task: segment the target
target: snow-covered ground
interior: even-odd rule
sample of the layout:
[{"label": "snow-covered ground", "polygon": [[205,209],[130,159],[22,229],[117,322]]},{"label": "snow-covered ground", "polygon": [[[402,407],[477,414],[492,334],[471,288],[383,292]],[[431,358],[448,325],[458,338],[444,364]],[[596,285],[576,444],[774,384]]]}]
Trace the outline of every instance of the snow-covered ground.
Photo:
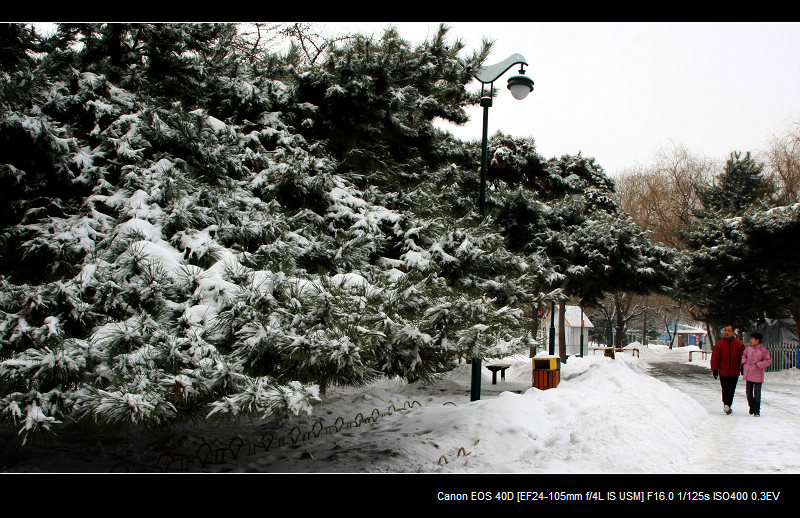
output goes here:
[{"label": "snow-covered ground", "polygon": [[391,379],[364,388],[330,390],[310,416],[301,416],[279,425],[249,422],[208,428],[187,427],[169,435],[77,438],[67,437],[0,459],[0,467],[7,472],[97,472],[154,471],[296,473],[478,473],[605,474],[800,473],[800,369],[767,373],[763,388],[762,417],[754,418],[748,414],[743,381],[738,384],[731,416],[723,414],[720,389],[699,353],[689,363],[689,349],[639,348],[639,358],[631,352],[617,353],[615,360],[598,354],[570,358],[562,367],[559,387],[543,391],[532,387],[531,359],[523,356],[502,359],[511,365],[504,379],[493,386],[489,370],[483,369],[481,401],[470,402],[470,365],[463,365],[433,384],[407,384]]}]

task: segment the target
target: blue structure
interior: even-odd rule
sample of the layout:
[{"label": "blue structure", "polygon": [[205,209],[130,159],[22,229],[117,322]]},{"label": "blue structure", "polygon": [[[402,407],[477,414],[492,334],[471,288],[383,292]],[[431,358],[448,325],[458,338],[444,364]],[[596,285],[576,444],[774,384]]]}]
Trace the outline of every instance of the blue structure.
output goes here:
[{"label": "blue structure", "polygon": [[677,324],[677,330],[674,324],[670,329],[670,333],[665,332],[661,334],[659,339],[669,343],[669,334],[676,335],[674,345],[677,347],[683,347],[692,345],[696,345],[702,349],[706,342],[706,338],[707,332],[703,329],[682,324]]}]

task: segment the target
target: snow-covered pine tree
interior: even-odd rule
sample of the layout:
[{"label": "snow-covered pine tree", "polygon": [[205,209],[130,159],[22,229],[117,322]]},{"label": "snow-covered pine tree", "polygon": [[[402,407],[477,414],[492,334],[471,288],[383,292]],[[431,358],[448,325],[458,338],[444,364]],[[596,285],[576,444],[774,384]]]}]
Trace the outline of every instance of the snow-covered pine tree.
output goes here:
[{"label": "snow-covered pine tree", "polygon": [[[207,308],[237,291],[227,277],[242,282],[235,255],[253,247],[254,217],[271,213],[252,209],[263,201],[238,187],[234,179],[254,175],[267,165],[265,142],[273,151],[281,135],[289,146],[296,142],[281,123],[279,112],[269,113],[275,98],[286,99],[283,84],[262,93],[245,78],[214,82],[223,93],[229,92],[230,108],[249,102],[264,120],[244,121],[248,134],[206,113],[203,96],[192,97],[187,108],[180,94],[208,90],[200,83],[213,68],[204,49],[181,47],[181,41],[200,42],[195,26],[104,26],[63,27],[49,43],[51,52],[30,58],[28,67],[2,74],[3,117],[0,138],[3,148],[3,262],[0,384],[3,388],[0,416],[20,428],[24,441],[35,432],[76,421],[143,426],[161,424],[174,418],[209,414],[213,402],[257,386],[263,389],[248,404],[252,413],[297,411],[316,396],[315,388],[232,372],[225,353],[203,339],[204,326],[215,312]],[[178,86],[161,83],[157,73],[140,75],[139,64],[151,64],[156,40],[172,46],[181,62],[167,66]],[[124,45],[123,60],[109,63],[97,49]],[[180,38],[159,38],[170,31]],[[150,79],[165,89],[151,88]]]},{"label": "snow-covered pine tree", "polygon": [[753,158],[750,152],[746,152],[743,157],[741,152],[732,152],[726,163],[726,167],[712,186],[696,186],[698,195],[704,207],[699,216],[706,217],[709,212],[711,217],[716,214],[727,216],[740,215],[753,206],[769,206],[776,193],[776,187],[771,179],[766,176],[763,170],[764,166]]},{"label": "snow-covered pine tree", "polygon": [[[672,287],[674,276],[673,253],[668,249],[651,243],[646,232],[637,226],[628,215],[621,211],[613,199],[614,184],[594,161],[580,156],[564,156],[546,163],[532,158],[524,159],[527,147],[506,137],[493,152],[494,167],[501,166],[502,178],[516,178],[521,185],[531,185],[530,189],[519,189],[508,196],[498,212],[499,219],[509,237],[509,246],[531,256],[546,257],[552,266],[548,274],[540,277],[538,289],[543,292],[560,289],[559,300],[576,296],[585,305],[592,305],[607,292],[628,291],[639,293],[664,292]],[[562,361],[567,359],[561,350]]]},{"label": "snow-covered pine tree", "polygon": [[[306,121],[315,108],[297,97],[292,87],[270,77],[236,74],[235,60],[206,50],[226,48],[222,37],[200,35],[231,33],[214,25],[62,25],[46,55],[29,61],[29,68],[3,74],[4,119],[0,134],[4,147],[4,233],[2,353],[2,417],[20,428],[25,441],[36,432],[69,422],[146,426],[192,416],[274,415],[305,410],[318,395],[316,385],[362,383],[381,373],[416,378],[431,375],[453,361],[413,330],[412,311],[429,304],[416,282],[396,283],[394,263],[380,263],[383,242],[402,242],[401,220],[410,218],[379,205],[381,193],[361,191],[333,172],[337,163],[296,132],[293,123]],[[21,55],[29,49],[26,39],[14,48]]]},{"label": "snow-covered pine tree", "polygon": [[744,155],[737,152],[731,154],[723,171],[712,186],[697,189],[704,208],[697,213],[698,223],[683,231],[682,238],[688,246],[682,257],[683,268],[676,297],[693,302],[698,308],[697,318],[716,326],[732,325],[744,328],[763,316],[768,305],[764,301],[782,298],[782,287],[771,278],[753,255],[754,251],[748,245],[748,232],[742,224],[743,219],[766,210],[772,203],[775,187],[763,172],[763,166],[754,160],[749,152]]},{"label": "snow-covered pine tree", "polygon": [[32,26],[15,23],[2,23],[0,26],[0,69],[6,71],[11,71],[28,68],[33,57],[29,53],[36,53],[41,51],[41,39],[34,30]]},{"label": "snow-covered pine tree", "polygon": [[472,79],[469,66],[478,66],[489,48],[484,48],[464,60],[458,56],[464,47],[461,42],[449,43],[447,39],[448,28],[442,25],[432,37],[414,48],[392,28],[386,30],[380,39],[358,36],[344,44],[333,48],[319,67],[297,73],[297,96],[316,108],[298,129],[308,140],[323,140],[327,150],[339,162],[338,171],[359,174],[370,173],[364,179],[375,186],[380,179],[399,190],[405,187],[402,178],[406,171],[393,172],[390,162],[405,163],[420,157],[429,165],[439,165],[433,120],[437,117],[457,123],[466,122],[467,118],[464,108],[473,98],[464,88]]},{"label": "snow-covered pine tree", "polygon": [[[582,192],[587,208],[606,205],[609,180],[598,169],[554,166],[538,155],[531,140],[502,142],[490,171],[489,216],[479,218],[476,207],[478,148],[433,128],[433,117],[464,121],[470,65],[479,67],[486,49],[462,60],[460,43],[449,44],[445,28],[414,49],[391,30],[378,41],[356,36],[331,47],[327,56],[301,71],[277,54],[249,66],[230,24],[66,24],[41,44],[44,54],[31,53],[33,38],[11,38],[10,53],[31,58],[0,72],[0,142],[4,147],[0,169],[0,416],[26,439],[61,426],[159,427],[180,419],[268,417],[307,411],[327,387],[367,383],[379,376],[426,379],[453,368],[460,357],[499,356],[531,347],[522,310],[561,292],[556,287],[567,271],[546,248],[562,249],[543,221],[561,231],[583,225],[566,202],[571,193]],[[535,247],[514,240],[523,225]]]},{"label": "snow-covered pine tree", "polygon": [[800,271],[796,259],[799,253],[800,235],[800,204],[795,203],[766,210],[758,210],[744,216],[741,222],[742,231],[745,237],[745,260],[751,269],[749,275],[754,276],[759,283],[756,289],[747,297],[763,311],[762,315],[773,318],[780,318],[790,315],[800,327]]}]

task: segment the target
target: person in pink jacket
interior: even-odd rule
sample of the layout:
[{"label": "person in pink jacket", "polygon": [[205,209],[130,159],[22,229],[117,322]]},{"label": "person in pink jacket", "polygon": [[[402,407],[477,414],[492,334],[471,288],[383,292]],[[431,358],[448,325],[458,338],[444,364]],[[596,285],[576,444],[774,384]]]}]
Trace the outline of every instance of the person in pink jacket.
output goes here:
[{"label": "person in pink jacket", "polygon": [[770,354],[762,343],[762,334],[755,332],[751,334],[750,343],[743,352],[741,361],[743,377],[746,382],[746,391],[747,399],[750,409],[750,414],[756,417],[760,416],[761,393],[762,385],[766,368],[771,364]]}]

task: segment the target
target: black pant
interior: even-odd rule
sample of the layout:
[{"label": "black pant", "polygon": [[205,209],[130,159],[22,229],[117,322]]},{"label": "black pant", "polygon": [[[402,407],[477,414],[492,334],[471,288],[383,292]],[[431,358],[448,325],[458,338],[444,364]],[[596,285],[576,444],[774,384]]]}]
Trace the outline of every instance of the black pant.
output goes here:
[{"label": "black pant", "polygon": [[750,409],[751,413],[760,413],[761,396],[762,382],[756,382],[746,381],[746,389],[747,399]]},{"label": "black pant", "polygon": [[720,375],[720,382],[722,390],[722,400],[724,405],[732,406],[735,391],[738,380],[738,376],[730,377]]}]

